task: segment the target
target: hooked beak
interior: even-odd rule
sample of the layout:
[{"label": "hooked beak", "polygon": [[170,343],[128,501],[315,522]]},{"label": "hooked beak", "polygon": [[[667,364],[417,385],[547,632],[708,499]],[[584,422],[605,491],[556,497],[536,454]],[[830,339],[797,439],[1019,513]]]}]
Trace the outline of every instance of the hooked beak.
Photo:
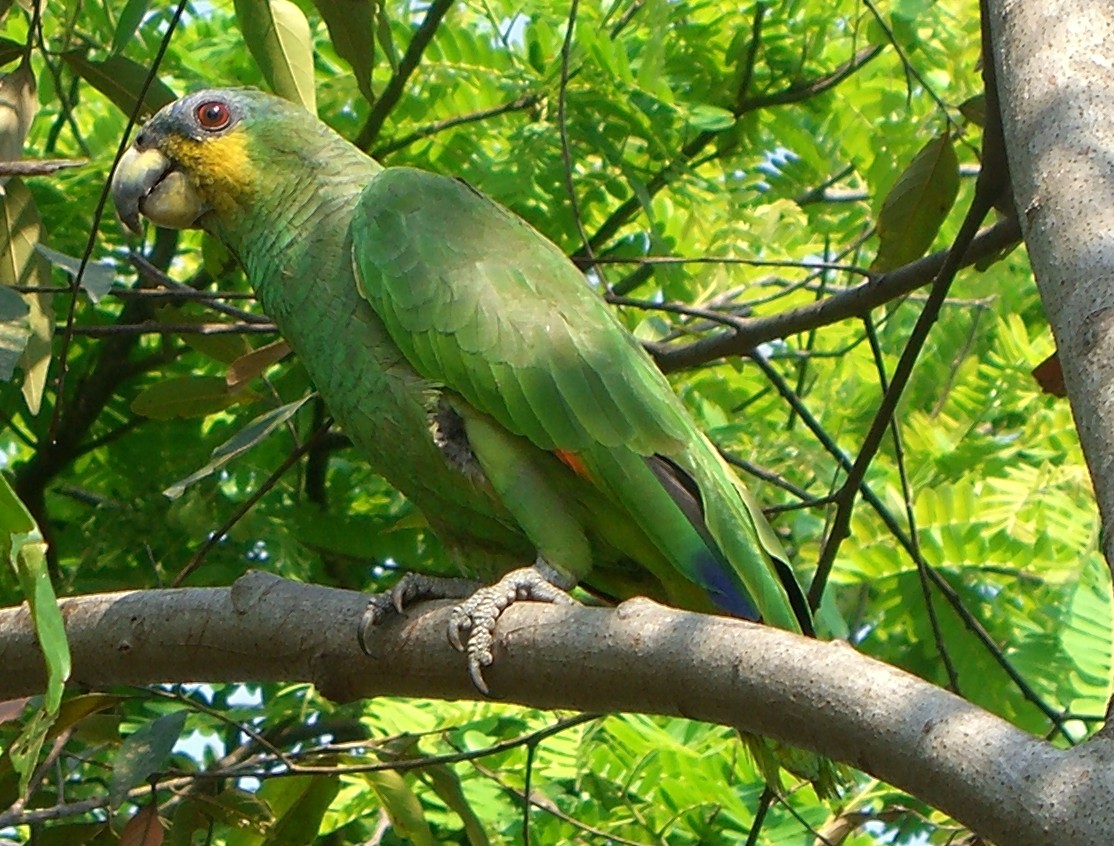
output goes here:
[{"label": "hooked beak", "polygon": [[112,192],[118,215],[123,223],[134,233],[141,235],[140,213],[157,225],[169,228],[184,229],[195,225],[198,218],[211,209],[198,192],[192,180],[184,172],[174,169],[172,162],[154,147],[142,151],[133,145],[125,152],[116,169],[112,182]]}]

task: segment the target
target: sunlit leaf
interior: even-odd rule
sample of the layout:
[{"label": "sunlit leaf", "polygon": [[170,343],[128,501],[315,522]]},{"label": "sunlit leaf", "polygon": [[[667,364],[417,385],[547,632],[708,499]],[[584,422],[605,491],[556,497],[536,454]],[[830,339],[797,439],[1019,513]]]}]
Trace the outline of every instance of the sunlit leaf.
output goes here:
[{"label": "sunlit leaf", "polygon": [[958,193],[959,179],[958,163],[952,139],[946,134],[932,140],[921,149],[897,179],[883,203],[878,218],[877,228],[880,245],[871,269],[889,270],[903,265],[922,256],[932,244]]},{"label": "sunlit leaf", "polygon": [[[38,414],[46,384],[53,347],[54,325],[54,311],[52,307],[53,295],[41,293],[23,295],[28,307],[27,323],[28,333],[27,341],[17,363],[24,375],[21,390],[30,415]],[[0,373],[4,370],[0,364]]]},{"label": "sunlit leaf", "polygon": [[148,9],[150,0],[127,0],[119,15],[115,32],[114,32],[111,45],[111,53],[116,54],[122,52],[131,40]]},{"label": "sunlit leaf", "polygon": [[300,104],[312,113],[316,113],[316,95],[311,35],[308,23],[301,9],[289,0],[233,0],[245,42],[274,92],[287,99]]},{"label": "sunlit leaf", "polygon": [[379,797],[398,834],[418,846],[433,846],[433,838],[421,804],[400,773],[393,770],[383,770],[364,774],[364,778],[370,787]]},{"label": "sunlit leaf", "polygon": [[25,61],[12,72],[0,76],[0,161],[14,161],[21,158],[24,142],[38,106],[36,94],[37,90],[35,78],[29,63]]},{"label": "sunlit leaf", "polygon": [[43,708],[44,718],[41,724],[45,732],[57,714],[65,682],[69,676],[71,668],[70,654],[64,625],[46,565],[46,545],[30,512],[20,500],[6,478],[0,474],[0,552],[10,565],[17,578],[25,600],[28,604],[47,670],[47,687]]}]

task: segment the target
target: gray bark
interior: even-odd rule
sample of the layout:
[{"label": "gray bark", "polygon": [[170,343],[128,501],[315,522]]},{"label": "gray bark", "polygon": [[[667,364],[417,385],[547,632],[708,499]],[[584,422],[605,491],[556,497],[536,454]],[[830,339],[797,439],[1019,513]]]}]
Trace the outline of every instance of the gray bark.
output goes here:
[{"label": "gray bark", "polygon": [[[1114,841],[1114,743],[1099,738],[1073,750],[1060,750],[928,682],[861,655],[844,644],[819,642],[764,626],[664,608],[645,600],[633,600],[613,609],[518,604],[500,620],[497,658],[486,677],[498,698],[534,707],[683,716],[777,737],[863,769],[941,809],[1002,846],[1107,846]],[[369,657],[358,650],[355,633],[367,599],[362,594],[294,583],[261,573],[250,573],[230,588],[140,591],[72,598],[61,601],[74,661],[73,681],[90,687],[181,681],[312,681],[328,697],[339,700],[397,694],[448,699],[479,697],[468,681],[463,657],[450,648],[445,637],[449,610],[445,603],[427,603],[373,635]],[[0,610],[0,700],[42,691],[42,661],[25,607]]]},{"label": "gray bark", "polygon": [[1108,563],[1114,563],[1114,265],[1114,5],[1105,0],[990,0],[989,8],[1006,143],[1015,200],[1034,273],[1055,338],[1080,439],[1093,480],[1105,533],[1105,552]]}]

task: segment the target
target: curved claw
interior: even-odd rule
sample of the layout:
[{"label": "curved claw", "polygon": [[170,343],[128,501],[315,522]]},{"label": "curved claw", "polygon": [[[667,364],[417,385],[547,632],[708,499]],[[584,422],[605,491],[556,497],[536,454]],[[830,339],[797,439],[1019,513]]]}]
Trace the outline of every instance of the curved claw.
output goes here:
[{"label": "curved claw", "polygon": [[475,687],[486,696],[491,692],[483,677],[483,669],[494,662],[493,648],[496,623],[505,609],[515,602],[525,600],[547,602],[555,604],[577,604],[568,594],[552,583],[534,566],[511,571],[493,585],[478,589],[467,599],[453,609],[447,632],[448,638],[453,647],[467,655],[469,675]]},{"label": "curved claw", "polygon": [[357,638],[363,653],[371,655],[369,646],[370,636],[375,628],[392,615],[405,615],[407,606],[424,599],[466,598],[481,586],[472,580],[436,577],[415,573],[407,573],[388,591],[370,597],[358,629]]}]

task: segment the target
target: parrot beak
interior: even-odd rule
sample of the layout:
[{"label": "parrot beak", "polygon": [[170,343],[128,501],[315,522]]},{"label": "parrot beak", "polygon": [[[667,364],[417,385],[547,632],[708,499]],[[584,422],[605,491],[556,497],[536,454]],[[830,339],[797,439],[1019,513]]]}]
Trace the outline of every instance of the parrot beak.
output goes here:
[{"label": "parrot beak", "polygon": [[169,228],[184,229],[195,225],[198,218],[210,209],[209,205],[203,200],[192,180],[183,172],[175,169],[170,159],[154,148],[142,150],[132,146],[125,152],[116,169],[112,182],[112,190],[117,212],[122,222],[134,233],[141,235],[140,213],[157,225]]}]

